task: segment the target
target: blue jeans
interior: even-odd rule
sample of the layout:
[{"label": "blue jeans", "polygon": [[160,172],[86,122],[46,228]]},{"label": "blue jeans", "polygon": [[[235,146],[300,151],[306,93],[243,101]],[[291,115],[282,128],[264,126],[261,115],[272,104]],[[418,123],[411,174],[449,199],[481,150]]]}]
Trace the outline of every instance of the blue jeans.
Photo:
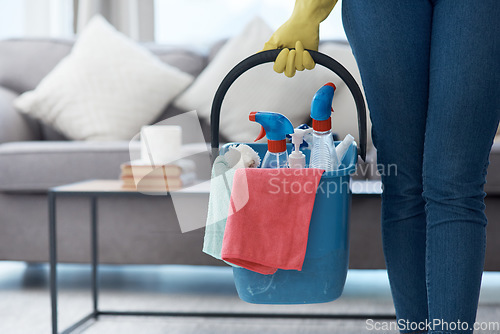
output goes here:
[{"label": "blue jeans", "polygon": [[[373,141],[378,153],[378,166],[383,180],[382,211],[382,230],[384,254],[399,324],[444,321],[442,326],[420,330],[407,328],[402,333],[470,333],[476,316],[485,252],[487,219],[484,213],[484,186],[490,151],[500,117],[500,0],[343,0],[343,15],[344,27],[359,67],[371,115]],[[461,330],[453,329],[458,321],[462,323]]]}]

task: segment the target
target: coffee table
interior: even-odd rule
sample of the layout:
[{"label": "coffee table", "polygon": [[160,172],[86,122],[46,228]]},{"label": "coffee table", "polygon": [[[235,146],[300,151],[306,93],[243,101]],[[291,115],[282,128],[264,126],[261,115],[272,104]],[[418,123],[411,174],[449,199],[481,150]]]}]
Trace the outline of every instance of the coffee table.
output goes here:
[{"label": "coffee table", "polygon": [[[170,192],[162,191],[150,192],[147,194],[132,190],[122,189],[122,180],[86,180],[88,181],[79,182],[52,188],[48,190],[49,219],[50,260],[50,288],[52,319],[52,333],[56,334],[59,333],[58,329],[57,298],[58,293],[57,270],[57,230],[56,201],[58,197],[69,196],[82,197],[90,199],[91,222],[91,284],[93,307],[93,311],[60,333],[70,333],[87,322],[92,319],[96,319],[101,315],[155,316],[156,315],[171,316],[175,315],[190,316],[228,316],[223,313],[206,314],[202,313],[162,312],[134,312],[112,311],[103,311],[98,308],[99,287],[98,272],[99,265],[98,246],[98,199],[101,197],[144,197],[152,195],[159,196],[170,196]],[[209,194],[209,189],[206,184],[202,183],[187,189],[180,190],[177,192],[188,196],[196,194]]]},{"label": "coffee table", "polygon": [[[48,190],[49,222],[50,257],[50,291],[52,318],[52,334],[62,333],[66,334],[72,332],[89,321],[98,319],[100,315],[119,316],[171,316],[194,317],[227,317],[250,318],[304,318],[327,319],[395,319],[394,315],[338,314],[314,314],[292,313],[275,313],[199,312],[163,312],[125,311],[103,310],[99,309],[99,281],[98,277],[99,261],[98,238],[98,198],[103,197],[144,197],[150,195],[133,190],[122,190],[122,180],[89,180],[76,183],[55,187]],[[93,306],[90,313],[61,332],[58,331],[58,312],[57,251],[57,235],[56,198],[64,196],[82,197],[90,199],[91,222],[91,285]],[[207,183],[199,183],[201,184],[177,191],[177,193],[187,196],[191,196],[210,193]],[[371,192],[373,187],[378,188],[377,184],[360,183],[351,185],[353,191],[361,194]],[[154,192],[155,196],[170,196],[170,192]]]}]

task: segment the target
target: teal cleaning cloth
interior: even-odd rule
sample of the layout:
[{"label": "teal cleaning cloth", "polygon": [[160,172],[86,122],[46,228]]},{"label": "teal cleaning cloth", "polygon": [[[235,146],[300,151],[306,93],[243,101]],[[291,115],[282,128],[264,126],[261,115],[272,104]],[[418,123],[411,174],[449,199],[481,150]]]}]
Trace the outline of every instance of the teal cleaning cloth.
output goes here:
[{"label": "teal cleaning cloth", "polygon": [[234,174],[237,168],[231,168],[224,156],[218,156],[215,160],[212,170],[212,176],[211,180],[208,213],[204,239],[203,252],[222,261],[221,254],[223,238],[229,211],[231,192]]}]

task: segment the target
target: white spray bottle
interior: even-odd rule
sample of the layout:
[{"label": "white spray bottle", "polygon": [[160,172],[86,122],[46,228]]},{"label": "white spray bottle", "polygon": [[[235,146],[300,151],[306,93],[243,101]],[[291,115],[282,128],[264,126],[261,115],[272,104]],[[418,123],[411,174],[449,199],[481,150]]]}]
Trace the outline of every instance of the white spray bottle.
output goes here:
[{"label": "white spray bottle", "polygon": [[335,89],[335,85],[332,83],[327,83],[317,91],[313,98],[311,105],[311,113],[313,132],[313,142],[311,151],[310,166],[312,168],[316,168],[323,169],[328,172],[338,169],[339,163],[331,130],[331,114],[333,110],[331,106]]},{"label": "white spray bottle", "polygon": [[300,145],[302,144],[304,136],[312,131],[312,128],[308,129],[295,129],[293,134],[291,134],[292,139],[292,143],[294,146],[294,150],[289,156],[289,164],[290,168],[305,168],[306,162],[306,158],[304,154],[300,150]]},{"label": "white spray bottle", "polygon": [[286,135],[295,132],[292,124],[286,116],[275,112],[270,112],[260,111],[258,112],[251,112],[249,116],[249,120],[260,124],[262,128],[259,135],[255,141],[256,141],[266,136],[268,140],[268,150],[263,159],[261,168],[288,168],[289,164],[286,143]]}]

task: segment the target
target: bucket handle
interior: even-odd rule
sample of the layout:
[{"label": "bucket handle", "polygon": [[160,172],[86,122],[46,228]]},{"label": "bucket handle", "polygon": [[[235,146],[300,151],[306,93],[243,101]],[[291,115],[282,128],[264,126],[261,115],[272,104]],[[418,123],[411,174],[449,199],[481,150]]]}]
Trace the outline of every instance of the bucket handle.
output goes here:
[{"label": "bucket handle", "polygon": [[[212,162],[219,154],[219,133],[220,113],[223,100],[230,87],[236,79],[249,69],[262,64],[274,61],[280,52],[280,49],[263,51],[250,56],[239,63],[225,76],[217,90],[212,104],[211,113],[211,136]],[[311,55],[315,63],[319,64],[329,69],[335,73],[342,79],[349,89],[354,99],[356,105],[358,122],[358,129],[360,145],[357,152],[364,162],[365,161],[367,140],[366,108],[363,96],[360,88],[355,80],[345,67],[332,58],[322,53],[311,50],[307,50]]]}]

